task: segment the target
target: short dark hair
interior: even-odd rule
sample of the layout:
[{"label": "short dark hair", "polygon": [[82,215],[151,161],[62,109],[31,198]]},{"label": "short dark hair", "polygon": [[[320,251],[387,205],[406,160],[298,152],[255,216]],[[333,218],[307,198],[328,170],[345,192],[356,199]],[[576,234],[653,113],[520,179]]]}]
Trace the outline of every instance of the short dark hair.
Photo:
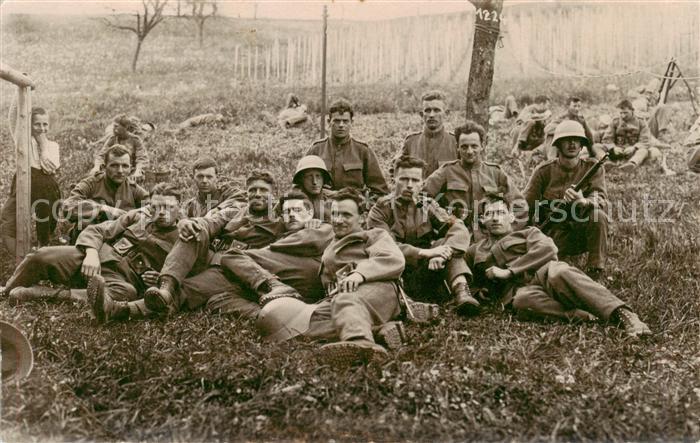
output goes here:
[{"label": "short dark hair", "polygon": [[403,155],[395,161],[393,170],[396,172],[401,168],[419,168],[424,169],[426,165],[425,161],[417,157],[412,156],[408,155]]},{"label": "short dark hair", "polygon": [[279,205],[280,211],[283,211],[283,206],[286,201],[297,200],[303,200],[308,208],[313,210],[313,204],[307,195],[298,189],[294,188],[283,195],[279,199]]},{"label": "short dark hair", "polygon": [[35,115],[48,115],[48,111],[45,108],[41,107],[32,107],[31,112],[31,119],[33,119]]},{"label": "short dark hair", "polygon": [[349,111],[351,119],[352,119],[354,115],[353,107],[350,101],[344,98],[340,98],[331,103],[328,113],[328,116],[331,117],[333,113],[338,113],[342,114]]},{"label": "short dark hair", "polygon": [[550,98],[545,95],[538,95],[537,97],[536,95],[534,102],[537,103],[543,103],[548,101],[549,99]]},{"label": "short dark hair", "polygon": [[123,126],[128,128],[128,127],[132,126],[132,122],[128,116],[126,116],[128,115],[123,113],[117,115],[112,119],[113,123],[122,125]]},{"label": "short dark hair", "polygon": [[358,208],[358,213],[360,214],[364,213],[366,209],[364,204],[363,204],[365,200],[363,196],[356,188],[349,187],[345,187],[335,192],[331,197],[330,195],[330,200],[337,201],[347,200],[351,200],[355,202]]},{"label": "short dark hair", "polygon": [[104,162],[106,166],[108,164],[111,157],[120,157],[128,154],[131,161],[131,153],[129,149],[125,146],[120,144],[115,144],[109,148],[104,154]]},{"label": "short dark hair", "polygon": [[634,108],[631,102],[627,99],[624,99],[618,103],[617,108],[619,109],[623,109],[634,110]]},{"label": "short dark hair", "polygon": [[574,103],[582,102],[582,100],[580,97],[576,96],[570,96],[567,101],[567,105]]},{"label": "short dark hair", "polygon": [[215,170],[215,172],[218,172],[218,165],[216,161],[213,157],[207,156],[202,156],[197,159],[193,165],[192,169],[193,173],[201,169],[207,169],[213,167]]},{"label": "short dark hair", "polygon": [[260,170],[255,170],[250,173],[246,179],[246,186],[250,185],[254,181],[261,180],[269,184],[274,188],[275,186],[275,180],[269,172]]},{"label": "short dark hair", "polygon": [[165,182],[159,183],[154,186],[150,193],[150,197],[153,197],[155,195],[170,196],[174,196],[180,202],[182,198],[182,192],[180,188],[173,184]]},{"label": "short dark hair", "polygon": [[463,125],[456,128],[454,132],[455,138],[459,145],[459,139],[462,134],[467,134],[476,133],[480,136],[480,140],[482,145],[486,142],[486,133],[485,128],[472,120],[467,120]]},{"label": "short dark hair", "polygon": [[440,101],[446,102],[447,100],[446,94],[440,90],[432,90],[425,92],[421,97],[421,101],[438,100],[442,100]]},{"label": "short dark hair", "polygon": [[479,203],[478,206],[477,213],[479,217],[483,216],[486,206],[492,204],[499,202],[503,202],[508,207],[508,203],[505,197],[502,193],[488,192],[484,197]]}]

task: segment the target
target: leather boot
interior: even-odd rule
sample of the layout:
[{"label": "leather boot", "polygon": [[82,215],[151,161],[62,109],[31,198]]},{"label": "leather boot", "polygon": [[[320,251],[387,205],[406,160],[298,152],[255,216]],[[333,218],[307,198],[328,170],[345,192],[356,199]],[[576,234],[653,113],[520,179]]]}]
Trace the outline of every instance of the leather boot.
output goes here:
[{"label": "leather boot", "polygon": [[9,294],[9,303],[12,305],[34,301],[49,301],[53,302],[64,301],[72,301],[70,290],[61,288],[54,288],[46,286],[38,286],[24,287],[17,287],[11,290]]},{"label": "leather boot", "polygon": [[90,279],[87,290],[89,303],[96,318],[99,323],[104,323],[113,320],[124,320],[129,318],[129,307],[127,302],[114,301],[110,296],[105,284],[103,277],[98,275]]},{"label": "leather boot", "polygon": [[456,304],[455,311],[460,315],[477,315],[480,309],[480,304],[471,294],[467,283],[458,283],[453,289]]},{"label": "leather boot", "polygon": [[153,312],[172,314],[177,311],[177,306],[174,297],[177,287],[177,282],[172,276],[164,275],[159,278],[160,286],[158,287],[152,287],[147,289],[144,296],[145,306]]},{"label": "leather boot", "polygon": [[640,337],[651,335],[651,331],[647,325],[639,319],[638,315],[626,307],[621,307],[616,309],[612,316],[613,320],[616,320],[630,338],[642,338]]}]

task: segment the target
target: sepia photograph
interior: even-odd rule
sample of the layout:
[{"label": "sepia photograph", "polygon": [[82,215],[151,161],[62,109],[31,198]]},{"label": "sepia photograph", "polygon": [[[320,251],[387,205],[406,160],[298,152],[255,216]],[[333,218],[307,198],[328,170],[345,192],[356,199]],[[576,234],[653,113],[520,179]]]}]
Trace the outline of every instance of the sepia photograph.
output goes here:
[{"label": "sepia photograph", "polygon": [[0,441],[5,442],[527,442],[700,442],[700,0],[0,0]]}]

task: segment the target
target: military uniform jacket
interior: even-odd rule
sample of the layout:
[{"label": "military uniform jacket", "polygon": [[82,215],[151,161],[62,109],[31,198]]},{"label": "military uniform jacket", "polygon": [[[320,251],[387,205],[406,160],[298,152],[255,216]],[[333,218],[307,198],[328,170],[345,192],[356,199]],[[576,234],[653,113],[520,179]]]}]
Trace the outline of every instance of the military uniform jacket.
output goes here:
[{"label": "military uniform jacket", "polygon": [[229,185],[222,185],[213,192],[207,195],[203,196],[198,195],[185,202],[184,206],[184,210],[187,217],[203,217],[213,210],[219,210],[241,204],[246,204],[247,196],[244,192],[237,188]]},{"label": "military uniform jacket", "polygon": [[350,137],[342,144],[336,145],[329,136],[314,143],[305,155],[317,155],[323,159],[332,178],[334,191],[348,186],[359,189],[368,188],[371,195],[386,195],[389,191],[388,186],[380,168],[376,155],[366,143],[358,141]]},{"label": "military uniform jacket", "polygon": [[423,170],[423,177],[426,178],[441,166],[447,162],[458,159],[457,144],[453,133],[450,133],[444,129],[435,133],[426,130],[408,135],[405,140],[402,150],[402,155],[408,155],[422,159],[426,164]]},{"label": "military uniform jacket", "polygon": [[426,197],[421,207],[417,207],[416,202],[397,199],[393,194],[380,198],[370,211],[367,220],[367,228],[379,228],[385,230],[394,238],[403,254],[407,264],[416,267],[420,260],[419,253],[420,249],[430,248],[433,241],[444,238],[444,244],[453,248],[458,255],[463,255],[469,246],[470,234],[462,221],[450,215],[431,198]]},{"label": "military uniform jacket", "polygon": [[148,267],[159,272],[167,255],[178,238],[178,231],[175,225],[169,228],[163,229],[158,228],[151,220],[151,216],[146,209],[136,209],[126,213],[115,220],[105,222],[87,227],[77,238],[76,247],[85,249],[92,248],[98,251],[101,263],[120,262],[126,259],[134,270],[141,274]]},{"label": "military uniform jacket", "polygon": [[[513,210],[518,219],[527,213],[527,207],[523,197],[519,190],[512,184],[510,179],[498,165],[489,162],[479,161],[474,164],[467,170],[458,159],[444,164],[425,181],[423,191],[433,198],[438,198],[438,202],[444,207],[451,205],[465,208],[467,212],[464,219],[469,220],[473,217],[475,204],[477,204],[489,194],[502,194],[506,202],[513,205]],[[471,222],[467,221],[467,225]]]},{"label": "military uniform jacket", "polygon": [[328,246],[323,254],[320,274],[323,285],[327,287],[336,281],[336,274],[338,270],[352,263],[356,266],[354,270],[363,276],[366,283],[380,281],[391,281],[399,279],[405,267],[404,256],[389,234],[381,229],[374,228],[368,230],[356,232],[339,239],[334,239]]},{"label": "military uniform jacket", "polygon": [[637,145],[640,148],[648,148],[650,144],[650,139],[651,133],[646,123],[639,117],[634,116],[628,121],[623,120],[619,117],[614,118],[604,133],[602,139],[602,144],[613,144],[619,147],[625,147]]},{"label": "military uniform jacket", "polygon": [[[547,207],[553,201],[562,199],[567,188],[578,182],[595,163],[596,159],[580,159],[577,165],[572,168],[568,168],[561,164],[557,158],[542,163],[536,167],[525,189],[525,198],[533,216],[538,205]],[[607,205],[607,196],[605,180],[605,168],[600,168],[585,187],[581,190],[584,196],[592,200],[595,208],[604,210]],[[544,212],[540,211],[539,220],[532,220],[536,223],[546,220]]]},{"label": "military uniform jacket", "polygon": [[271,251],[287,254],[299,257],[321,257],[328,245],[333,239],[334,234],[330,224],[324,223],[317,229],[304,228],[300,230],[286,233],[279,239],[268,246]]},{"label": "military uniform jacket", "polygon": [[[267,216],[255,216],[250,213],[247,207],[241,209],[237,207],[230,207],[208,217],[196,218],[206,226],[214,250],[223,250],[233,246],[242,249],[262,248],[271,244],[284,233],[284,225],[281,219],[276,216],[273,220]],[[218,238],[220,245],[215,242]]]},{"label": "military uniform jacket", "polygon": [[[514,290],[528,283],[541,268],[551,261],[557,260],[557,249],[553,240],[534,227],[528,227],[521,230],[512,232],[497,240],[488,237],[470,246],[466,255],[467,264],[473,273],[472,287],[488,289],[491,294],[499,297],[504,304],[510,303],[514,294]],[[485,271],[492,266],[511,270],[514,277],[505,281],[490,280],[486,277]]]},{"label": "military uniform jacket", "polygon": [[68,219],[74,222],[83,220],[88,223],[102,222],[107,218],[100,212],[100,206],[105,205],[129,211],[140,207],[144,201],[148,199],[148,192],[137,184],[131,184],[126,180],[115,188],[108,182],[104,171],[94,175],[83,178],[71,191],[69,196],[63,203],[63,209]]}]

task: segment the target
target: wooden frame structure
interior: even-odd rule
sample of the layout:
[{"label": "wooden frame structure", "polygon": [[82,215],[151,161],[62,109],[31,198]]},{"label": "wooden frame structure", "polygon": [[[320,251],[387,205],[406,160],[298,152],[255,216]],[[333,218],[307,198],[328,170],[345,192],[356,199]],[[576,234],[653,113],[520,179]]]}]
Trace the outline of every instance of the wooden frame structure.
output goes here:
[{"label": "wooden frame structure", "polygon": [[18,115],[17,128],[10,128],[15,131],[16,143],[15,147],[16,169],[16,219],[17,223],[15,255],[18,262],[27,255],[31,247],[31,191],[30,168],[31,142],[32,138],[31,131],[31,91],[35,86],[31,79],[26,75],[5,65],[0,65],[0,78],[18,86],[18,98],[17,109]]}]

